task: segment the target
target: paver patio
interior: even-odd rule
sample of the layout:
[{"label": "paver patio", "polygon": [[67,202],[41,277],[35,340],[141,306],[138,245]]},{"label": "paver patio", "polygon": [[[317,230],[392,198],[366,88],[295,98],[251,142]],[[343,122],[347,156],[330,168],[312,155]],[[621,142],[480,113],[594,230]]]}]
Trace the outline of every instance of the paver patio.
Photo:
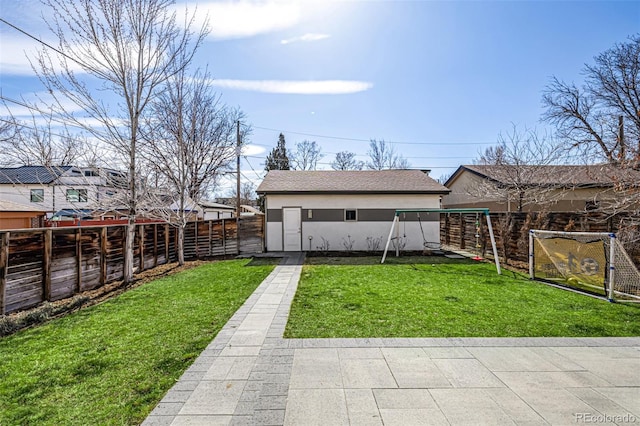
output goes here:
[{"label": "paver patio", "polygon": [[304,257],[300,252],[286,256],[239,310],[147,418],[143,425],[443,425],[518,424],[640,424],[640,337],[626,338],[458,338],[282,339],[289,308],[297,287]]}]

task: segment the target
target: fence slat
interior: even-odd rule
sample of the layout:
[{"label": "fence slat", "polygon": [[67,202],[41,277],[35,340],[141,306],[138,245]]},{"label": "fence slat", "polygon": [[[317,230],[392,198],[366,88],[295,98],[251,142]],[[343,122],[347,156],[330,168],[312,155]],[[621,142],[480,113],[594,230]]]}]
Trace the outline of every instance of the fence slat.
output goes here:
[{"label": "fence slat", "polygon": [[5,303],[6,287],[8,270],[9,262],[9,252],[10,232],[4,232],[0,240],[0,314],[5,315]]},{"label": "fence slat", "polygon": [[82,232],[81,228],[77,228],[75,236],[76,242],[76,277],[75,284],[74,293],[79,293],[81,288],[82,282],[82,248],[81,244]]},{"label": "fence slat", "polygon": [[100,284],[102,285],[106,284],[107,280],[107,228],[103,227],[100,231]]},{"label": "fence slat", "polygon": [[154,247],[154,269],[158,264],[158,224],[154,224],[154,234],[153,232],[154,238],[154,243],[153,241]]},{"label": "fence slat", "polygon": [[138,230],[139,234],[138,236],[139,254],[139,271],[137,272],[142,272],[145,270],[144,263],[144,226],[143,224],[138,226]]},{"label": "fence slat", "polygon": [[52,247],[52,229],[47,229],[44,233],[43,261],[43,289],[42,294],[44,300],[49,301],[51,298],[51,269]]}]

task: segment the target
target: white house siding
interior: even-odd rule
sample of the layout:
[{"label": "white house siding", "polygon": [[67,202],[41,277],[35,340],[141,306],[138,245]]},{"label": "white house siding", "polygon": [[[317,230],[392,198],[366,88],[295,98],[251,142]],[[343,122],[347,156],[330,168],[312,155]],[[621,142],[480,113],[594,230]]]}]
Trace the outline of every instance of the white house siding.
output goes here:
[{"label": "white house siding", "polygon": [[231,211],[225,210],[213,210],[205,209],[204,213],[203,214],[203,220],[207,221],[208,220],[224,219],[231,218],[233,217],[233,213]]},{"label": "white house siding", "polygon": [[[268,193],[266,203],[267,216],[266,237],[267,251],[281,251],[283,247],[281,212],[283,207],[300,207],[302,211],[302,251],[318,250],[323,244],[323,239],[329,242],[329,250],[345,251],[349,238],[354,241],[352,250],[368,250],[367,238],[380,239],[382,244],[379,250],[383,249],[390,230],[395,209],[423,209],[440,207],[440,196],[435,194],[353,194],[349,195],[293,194],[281,195]],[[402,221],[400,227],[400,236],[406,239],[405,250],[422,250],[425,245],[419,223],[414,217],[413,221]],[[437,214],[432,214],[429,220],[426,214],[422,214],[421,218],[425,241],[439,243],[439,223]],[[344,211],[338,214],[335,210],[346,210],[354,209],[367,216],[382,220],[370,220],[344,221]],[[331,216],[331,221],[319,221],[318,216]],[[311,209],[311,218],[308,216]]]},{"label": "white house siding", "polygon": [[[58,185],[32,184],[17,184],[15,185],[0,185],[0,200],[5,200],[34,207],[46,212],[52,213],[62,209],[85,209],[90,208],[96,201],[99,187],[87,185]],[[71,202],[67,201],[66,194],[67,189],[87,189],[87,202]],[[32,189],[42,189],[44,194],[44,198],[42,202],[31,202],[30,195]]]},{"label": "white house siding", "polygon": [[[37,208],[48,212],[53,210],[53,187],[45,184],[12,185],[0,185],[0,200],[4,200]],[[44,194],[43,198],[43,202],[31,202],[30,197],[31,189],[42,189]]]}]

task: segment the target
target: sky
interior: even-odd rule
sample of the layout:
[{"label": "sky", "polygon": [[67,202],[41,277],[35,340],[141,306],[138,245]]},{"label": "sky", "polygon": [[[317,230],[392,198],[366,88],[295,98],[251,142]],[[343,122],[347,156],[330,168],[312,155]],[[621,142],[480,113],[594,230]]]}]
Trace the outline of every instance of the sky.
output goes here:
[{"label": "sky", "polygon": [[[429,169],[434,179],[450,174],[461,164],[469,164],[513,126],[546,130],[546,125],[540,121],[542,92],[552,76],[581,84],[583,64],[592,62],[594,56],[640,31],[640,1],[305,1],[243,1],[177,2],[176,8],[197,8],[197,18],[209,17],[211,32],[195,56],[193,66],[207,68],[214,79],[211,83],[227,105],[240,107],[247,116],[245,124],[253,127],[242,161],[242,180],[257,185],[264,175],[264,160],[282,132],[290,149],[303,140],[317,141],[324,155],[317,168],[327,170],[338,151],[353,151],[359,160],[366,161],[369,139],[386,140],[409,162],[412,168]],[[27,60],[41,45],[5,24],[0,23],[0,89],[4,98],[27,99],[44,90]],[[0,0],[0,17],[43,40],[53,40],[41,17],[48,14],[37,0]],[[231,177],[220,186],[219,195],[233,187]],[[16,115],[27,113],[14,105]]]}]

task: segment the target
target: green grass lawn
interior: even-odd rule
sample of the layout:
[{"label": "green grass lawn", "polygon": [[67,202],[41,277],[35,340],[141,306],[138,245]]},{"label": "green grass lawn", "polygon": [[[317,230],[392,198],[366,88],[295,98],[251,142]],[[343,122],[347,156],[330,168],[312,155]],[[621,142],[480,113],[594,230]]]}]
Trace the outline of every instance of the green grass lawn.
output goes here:
[{"label": "green grass lawn", "polygon": [[234,260],[208,264],[146,284],[103,303],[0,340],[0,425],[37,424],[50,425],[139,424],[175,382],[273,268],[273,261]]},{"label": "green grass lawn", "polygon": [[441,257],[389,258],[384,265],[379,264],[379,258],[312,258],[307,259],[292,307],[285,335],[290,338],[343,337],[499,337],[568,336],[640,336],[640,307],[611,303],[583,295],[557,289],[529,280],[526,276],[504,271],[502,276],[497,275],[493,264],[462,260],[453,260]]}]

